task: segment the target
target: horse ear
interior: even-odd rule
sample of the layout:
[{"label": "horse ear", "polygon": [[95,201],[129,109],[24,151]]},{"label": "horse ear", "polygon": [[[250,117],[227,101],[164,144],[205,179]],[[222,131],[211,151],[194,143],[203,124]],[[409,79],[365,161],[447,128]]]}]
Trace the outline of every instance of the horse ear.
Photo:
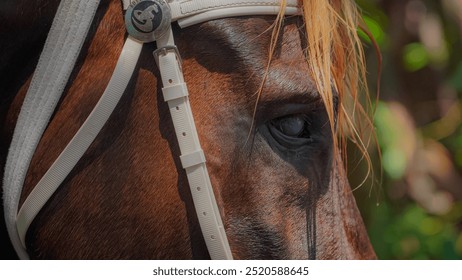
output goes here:
[{"label": "horse ear", "polygon": [[152,7],[154,8],[155,13],[159,13],[159,9],[157,5],[153,5]]}]

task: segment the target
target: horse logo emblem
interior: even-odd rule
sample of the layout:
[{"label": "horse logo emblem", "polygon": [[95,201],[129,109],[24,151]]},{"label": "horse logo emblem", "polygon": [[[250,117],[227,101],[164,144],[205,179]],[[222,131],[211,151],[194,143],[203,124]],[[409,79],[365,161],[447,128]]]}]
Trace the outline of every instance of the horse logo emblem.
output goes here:
[{"label": "horse logo emblem", "polygon": [[133,10],[132,17],[132,21],[136,29],[141,32],[148,33],[152,32],[158,28],[162,20],[162,11],[157,3],[148,1],[144,1],[137,4]]},{"label": "horse logo emblem", "polygon": [[154,41],[164,34],[170,25],[171,23],[171,13],[169,5],[165,0],[134,0],[127,10],[125,17],[126,26],[130,35],[143,42],[150,42]]}]

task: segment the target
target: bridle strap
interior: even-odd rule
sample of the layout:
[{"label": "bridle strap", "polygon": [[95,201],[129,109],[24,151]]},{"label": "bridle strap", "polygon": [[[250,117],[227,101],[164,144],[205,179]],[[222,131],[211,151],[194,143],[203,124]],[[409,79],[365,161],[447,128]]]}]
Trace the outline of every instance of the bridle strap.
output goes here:
[{"label": "bridle strap", "polygon": [[217,260],[232,259],[231,252],[213,191],[205,162],[206,162],[205,156],[201,147],[188,97],[188,92],[181,67],[181,60],[175,46],[172,29],[170,28],[164,36],[157,40],[158,51],[153,52],[157,59],[163,85],[163,90],[164,100],[167,102],[174,126],[181,153],[180,157],[183,168],[185,169],[193,200],[200,226],[211,258]]},{"label": "bridle strap", "polygon": [[86,37],[95,13],[99,4],[99,0],[62,0],[59,6],[34,73],[18,118],[6,161],[3,182],[3,191],[5,220],[9,236],[15,250],[21,259],[27,259],[28,255],[20,240],[16,226],[16,219],[21,192],[32,157],[63,92]]},{"label": "bridle strap", "polygon": [[[157,39],[157,45],[158,49],[154,54],[159,67],[163,84],[164,101],[168,102],[181,152],[181,163],[186,171],[199,221],[210,255],[212,259],[233,259],[214,195],[205,163],[205,156],[200,145],[188,97],[188,93],[181,68],[181,60],[174,43],[172,30],[169,24],[166,34]],[[19,238],[23,248],[15,246],[15,250],[23,252],[19,255],[24,257],[25,251],[25,236],[30,225],[38,213],[78,162],[93,141],[108,119],[124,92],[133,72],[141,50],[142,44],[129,36],[125,44],[113,75],[104,93],[90,115],[74,137],[27,198],[20,210],[16,219],[18,236],[14,236],[9,232],[12,240]],[[172,22],[177,20],[182,28],[188,26],[213,19],[233,16],[277,14],[279,10],[280,1],[268,0],[221,0],[217,1],[207,0],[180,1],[168,0],[172,15]],[[298,14],[297,0],[287,0],[286,14]],[[125,9],[130,0],[123,0]]]},{"label": "bridle strap", "polygon": [[[211,20],[207,15],[213,12],[215,20],[217,18],[248,15],[267,14],[271,14],[273,15],[278,13],[281,0],[168,0],[172,16],[172,22],[179,21],[180,27],[186,27],[193,24],[182,24],[181,21],[186,18],[190,19],[197,18],[201,18],[201,20],[195,19],[190,21],[198,23]],[[286,0],[286,14],[294,14],[298,13],[298,0]],[[135,2],[134,0],[122,0],[124,10],[128,9],[130,3]],[[231,12],[234,8],[235,12]],[[240,12],[236,12],[238,8]]]},{"label": "bridle strap", "polygon": [[99,133],[102,128],[109,118],[118,103],[130,80],[139,57],[143,44],[128,37],[122,51],[117,63],[113,74],[106,89],[94,108],[81,127],[29,195],[23,204],[17,216],[16,220],[18,233],[22,244],[25,249],[25,236],[28,228],[38,213],[72,170]]}]

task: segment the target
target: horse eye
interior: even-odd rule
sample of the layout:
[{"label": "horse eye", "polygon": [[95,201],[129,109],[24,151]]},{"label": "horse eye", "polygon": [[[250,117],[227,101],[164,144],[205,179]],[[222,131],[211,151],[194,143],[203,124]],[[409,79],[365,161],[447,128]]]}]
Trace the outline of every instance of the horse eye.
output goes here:
[{"label": "horse eye", "polygon": [[271,125],[278,130],[283,134],[289,137],[298,138],[309,138],[309,133],[308,129],[309,124],[306,118],[306,116],[302,115],[290,115],[292,116],[287,116],[276,119],[271,121]]}]

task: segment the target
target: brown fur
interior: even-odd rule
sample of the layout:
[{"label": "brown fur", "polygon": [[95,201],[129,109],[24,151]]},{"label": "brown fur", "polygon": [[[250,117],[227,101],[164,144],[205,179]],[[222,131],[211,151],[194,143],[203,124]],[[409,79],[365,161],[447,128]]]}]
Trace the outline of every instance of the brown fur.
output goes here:
[{"label": "brown fur", "polygon": [[[250,141],[246,141],[252,122],[255,97],[266,67],[272,17],[251,17],[218,20],[191,27],[184,30],[175,29],[175,38],[184,61],[183,66],[199,136],[207,158],[207,164],[234,257],[238,259],[274,258],[279,259],[358,259],[375,257],[348,183],[334,157],[328,117],[312,81],[305,78],[308,68],[303,58],[304,38],[300,20],[296,18],[288,19],[282,29],[280,39],[261,98],[256,120],[256,130]],[[60,259],[172,259],[209,258],[195,215],[185,174],[179,162],[179,152],[168,110],[160,93],[159,74],[151,54],[155,46],[145,45],[133,78],[116,110],[86,154],[35,220],[27,234],[27,244],[31,258]],[[33,158],[22,197],[22,201],[60,153],[91,111],[108,82],[123,44],[125,31],[119,1],[112,1],[99,9],[91,35],[65,94]],[[310,114],[324,124],[317,130],[322,141],[313,145],[305,160],[277,151],[266,129],[266,124],[272,119],[298,113]],[[21,87],[11,105],[8,120],[15,119],[27,87],[27,83]]]}]

